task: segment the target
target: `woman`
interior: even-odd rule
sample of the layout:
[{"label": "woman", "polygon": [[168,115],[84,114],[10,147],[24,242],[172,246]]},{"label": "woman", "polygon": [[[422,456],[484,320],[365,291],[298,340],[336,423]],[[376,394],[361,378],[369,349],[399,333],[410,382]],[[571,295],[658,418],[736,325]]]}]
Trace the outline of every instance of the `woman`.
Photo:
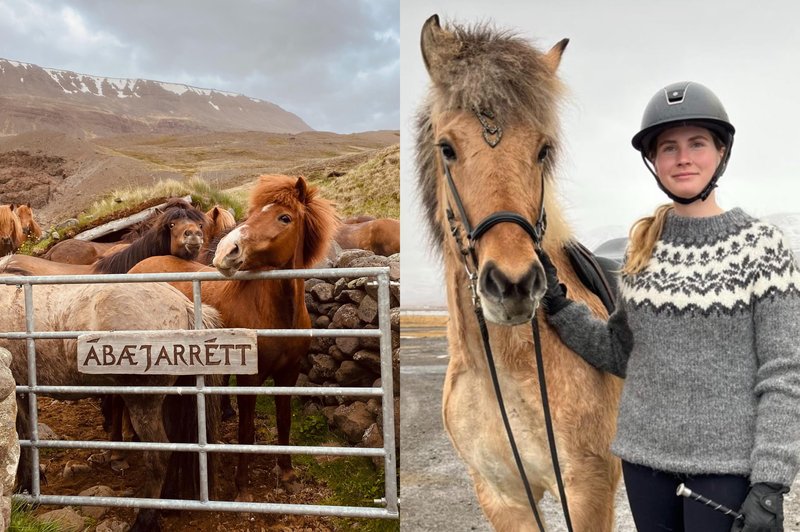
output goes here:
[{"label": "woman", "polygon": [[[651,99],[633,142],[658,184],[673,201],[632,226],[616,310],[606,323],[593,317],[586,306],[569,300],[548,257],[541,257],[549,278],[545,303],[548,319],[568,346],[593,365],[626,378],[619,409],[617,434],[611,449],[621,458],[630,506],[638,531],[783,531],[782,499],[797,474],[800,429],[800,276],[790,248],[779,231],[736,208],[725,212],[716,202],[715,187],[729,160],[735,131],[721,103],[709,89],[691,81],[668,85]],[[747,515],[737,521],[696,502],[675,496],[679,483]]]}]

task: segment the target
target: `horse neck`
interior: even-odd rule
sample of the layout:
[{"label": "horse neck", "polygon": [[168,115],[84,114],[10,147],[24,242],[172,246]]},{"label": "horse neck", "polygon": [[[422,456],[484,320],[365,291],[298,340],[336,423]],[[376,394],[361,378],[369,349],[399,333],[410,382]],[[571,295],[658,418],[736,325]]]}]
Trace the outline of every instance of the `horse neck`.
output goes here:
[{"label": "horse neck", "polygon": [[207,283],[211,285],[220,285],[214,298],[218,302],[228,302],[237,309],[237,313],[247,313],[241,317],[252,326],[262,328],[296,328],[303,325],[304,315],[306,319],[308,315],[305,305],[303,279],[259,279],[257,280],[236,280]]}]

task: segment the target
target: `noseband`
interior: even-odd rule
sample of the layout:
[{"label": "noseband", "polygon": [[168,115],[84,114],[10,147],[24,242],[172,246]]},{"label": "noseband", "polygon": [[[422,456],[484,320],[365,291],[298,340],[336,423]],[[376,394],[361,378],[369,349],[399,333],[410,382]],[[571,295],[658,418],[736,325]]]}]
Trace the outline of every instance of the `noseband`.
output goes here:
[{"label": "noseband", "polygon": [[[473,306],[479,326],[495,393],[514,459],[527,495],[528,501],[540,531],[546,530],[538,512],[535,501],[512,431],[505,407],[490,345],[488,331],[477,290],[478,271],[478,262],[475,247],[478,240],[492,227],[501,223],[513,223],[521,227],[530,237],[538,254],[540,249],[546,228],[546,216],[544,206],[544,175],[541,180],[541,191],[537,221],[534,225],[526,218],[518,213],[510,211],[497,211],[487,216],[473,228],[470,223],[466,211],[451,174],[447,159],[442,155],[442,163],[448,187],[459,216],[467,241],[466,247],[461,235],[461,229],[457,223],[449,199],[446,213],[451,233],[462,255],[466,272],[469,277]],[[537,370],[552,463],[568,531],[572,532],[572,525],[558,459],[546,385],[539,330],[535,310],[531,323],[533,333]],[[498,125],[487,122],[494,119],[493,113],[472,108],[483,128],[483,138],[491,148],[496,148],[502,137],[502,128]]]}]

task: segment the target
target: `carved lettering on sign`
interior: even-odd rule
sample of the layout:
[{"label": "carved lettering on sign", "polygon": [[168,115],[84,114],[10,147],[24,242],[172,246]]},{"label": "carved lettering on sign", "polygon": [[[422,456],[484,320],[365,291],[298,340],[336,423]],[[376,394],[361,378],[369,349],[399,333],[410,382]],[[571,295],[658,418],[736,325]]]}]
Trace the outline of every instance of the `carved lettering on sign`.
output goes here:
[{"label": "carved lettering on sign", "polygon": [[253,374],[257,373],[257,340],[255,332],[247,329],[208,329],[151,333],[112,332],[101,334],[82,335],[78,339],[77,364],[80,372],[96,374]]}]

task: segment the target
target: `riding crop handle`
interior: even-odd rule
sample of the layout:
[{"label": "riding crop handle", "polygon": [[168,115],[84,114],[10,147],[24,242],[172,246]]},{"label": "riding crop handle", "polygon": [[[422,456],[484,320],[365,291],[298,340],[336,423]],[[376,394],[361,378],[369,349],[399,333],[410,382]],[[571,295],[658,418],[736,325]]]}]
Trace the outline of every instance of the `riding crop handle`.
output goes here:
[{"label": "riding crop handle", "polygon": [[736,519],[744,519],[744,515],[716,502],[692,491],[682,483],[677,487],[676,495],[690,498],[726,515],[732,516]]}]

